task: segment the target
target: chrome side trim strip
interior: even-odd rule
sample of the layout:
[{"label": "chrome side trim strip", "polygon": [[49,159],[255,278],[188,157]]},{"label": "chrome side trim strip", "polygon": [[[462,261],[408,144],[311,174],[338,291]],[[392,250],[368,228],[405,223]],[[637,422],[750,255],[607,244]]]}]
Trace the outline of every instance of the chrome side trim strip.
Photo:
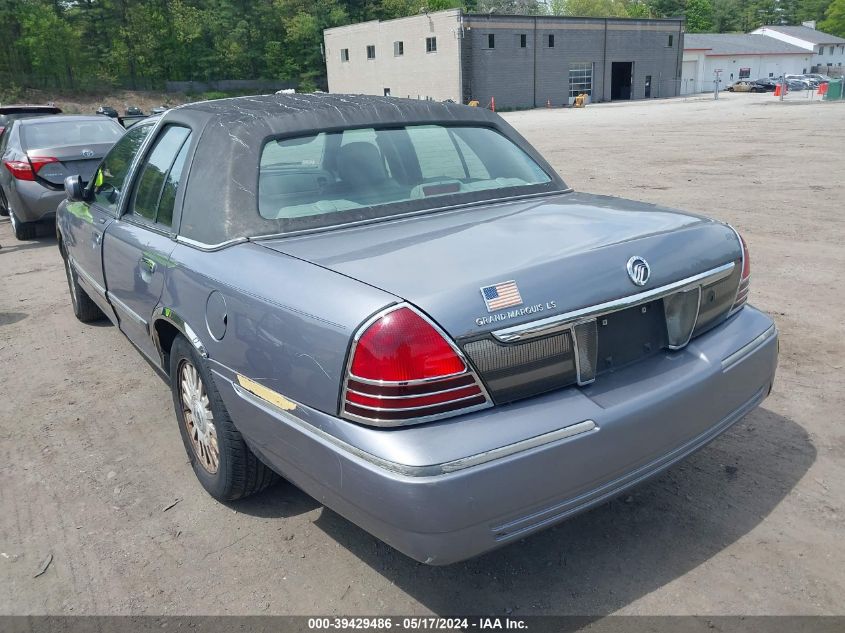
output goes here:
[{"label": "chrome side trim strip", "polygon": [[107,291],[106,296],[111,304],[140,325],[146,329],[148,324],[146,320],[130,308],[123,302],[115,297],[113,293]]},{"label": "chrome side trim strip", "polygon": [[502,329],[491,333],[499,341],[508,343],[545,335],[567,328],[573,322],[632,307],[699,284],[704,285],[712,283],[730,275],[736,265],[733,261],[716,268],[657,288],[557,315],[524,324]]},{"label": "chrome side trim strip", "polygon": [[[316,427],[290,412],[282,409],[248,391],[216,370],[211,370],[219,377],[231,385],[238,396],[255,406],[265,410],[268,414],[281,418],[301,430],[318,437],[334,446],[385,470],[409,477],[432,477],[445,475],[476,466],[586,433],[599,430],[598,425],[590,419],[550,432],[495,449],[463,458],[437,464],[420,466],[409,465],[387,460],[360,449]],[[299,403],[295,403],[298,409],[302,408]]]},{"label": "chrome side trim strip", "polygon": [[721,365],[723,371],[726,371],[750,354],[763,345],[770,339],[776,335],[777,331],[775,325],[771,325],[766,331],[757,337],[722,360]]},{"label": "chrome side trim strip", "polygon": [[439,465],[444,473],[452,472],[498,459],[560,440],[593,431],[598,430],[597,424],[591,420],[587,420],[535,437],[520,441],[510,445],[468,457],[447,462]]},{"label": "chrome side trim strip", "polygon": [[249,241],[247,237],[242,237],[236,238],[215,244],[208,244],[179,235],[176,235],[175,240],[180,243],[202,251],[209,252],[217,251],[232,245],[242,243]]},{"label": "chrome side trim strip", "polygon": [[[174,325],[178,330],[184,334],[189,341],[203,358],[208,358],[208,353],[202,342],[194,331],[180,315],[171,309],[159,304],[153,313],[152,322],[162,319]],[[152,328],[153,336],[160,353],[161,353],[161,348],[155,332],[155,328]]]},{"label": "chrome side trim strip", "polygon": [[75,259],[71,256],[69,256],[70,263],[77,275],[83,282],[100,295],[105,298],[106,296],[106,289],[80,267],[76,264]]}]

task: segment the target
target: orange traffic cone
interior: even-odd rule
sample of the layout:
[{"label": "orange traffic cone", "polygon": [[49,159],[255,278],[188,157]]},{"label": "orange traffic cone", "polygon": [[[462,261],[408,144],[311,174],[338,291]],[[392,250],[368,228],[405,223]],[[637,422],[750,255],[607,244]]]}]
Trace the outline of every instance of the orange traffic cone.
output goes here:
[{"label": "orange traffic cone", "polygon": [[781,93],[782,88],[781,84],[777,84],[774,91],[773,96],[778,97],[782,94]]},{"label": "orange traffic cone", "polygon": [[828,90],[828,83],[821,83],[818,88],[818,96],[822,96],[826,94]]}]

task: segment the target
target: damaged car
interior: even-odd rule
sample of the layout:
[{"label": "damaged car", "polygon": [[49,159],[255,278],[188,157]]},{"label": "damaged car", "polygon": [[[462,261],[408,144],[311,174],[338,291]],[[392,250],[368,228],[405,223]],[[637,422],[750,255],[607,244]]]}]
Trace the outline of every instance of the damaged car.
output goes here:
[{"label": "damaged car", "polygon": [[572,191],[544,158],[501,117],[485,109],[428,101],[323,94],[246,97],[185,105],[128,129],[87,182],[71,176],[56,220],[74,314],[84,322],[107,316],[170,384],[178,429],[197,478],[213,497],[231,502],[266,488],[278,475],[415,560],[440,566],[509,544],[607,501],[700,449],[760,404],[772,388],[778,356],[778,332],[771,318],[748,304],[751,255],[735,229],[716,220],[649,204]]}]

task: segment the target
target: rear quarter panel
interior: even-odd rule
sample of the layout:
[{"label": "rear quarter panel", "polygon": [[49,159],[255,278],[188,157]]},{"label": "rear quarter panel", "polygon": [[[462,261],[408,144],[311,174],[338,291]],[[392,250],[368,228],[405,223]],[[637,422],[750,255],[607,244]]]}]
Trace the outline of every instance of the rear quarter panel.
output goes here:
[{"label": "rear quarter panel", "polygon": [[[207,352],[213,366],[218,365],[223,374],[241,374],[295,401],[333,415],[337,413],[339,391],[344,371],[346,355],[353,333],[367,317],[399,299],[390,294],[315,265],[253,244],[245,243],[208,253],[179,243],[170,258],[158,318],[182,320],[189,325]],[[220,296],[225,303],[226,322],[224,335],[219,338],[222,322],[219,312]],[[208,310],[209,296],[218,293]]]}]

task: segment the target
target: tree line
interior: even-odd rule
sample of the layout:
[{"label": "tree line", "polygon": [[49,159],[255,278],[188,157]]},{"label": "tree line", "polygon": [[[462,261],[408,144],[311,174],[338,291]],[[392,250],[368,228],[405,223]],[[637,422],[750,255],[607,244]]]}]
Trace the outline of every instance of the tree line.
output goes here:
[{"label": "tree line", "polygon": [[524,14],[617,17],[670,17],[685,15],[689,32],[744,32],[764,24],[799,24],[804,20],[817,20],[821,29],[845,37],[845,0],[549,0],[542,2],[535,0],[0,0],[0,90],[13,86],[86,90],[119,87],[147,89],[161,88],[166,80],[203,81],[222,79],[266,79],[290,81],[309,91],[321,85],[325,72],[322,56],[322,29],[368,20],[392,18],[457,7],[470,11]]}]

